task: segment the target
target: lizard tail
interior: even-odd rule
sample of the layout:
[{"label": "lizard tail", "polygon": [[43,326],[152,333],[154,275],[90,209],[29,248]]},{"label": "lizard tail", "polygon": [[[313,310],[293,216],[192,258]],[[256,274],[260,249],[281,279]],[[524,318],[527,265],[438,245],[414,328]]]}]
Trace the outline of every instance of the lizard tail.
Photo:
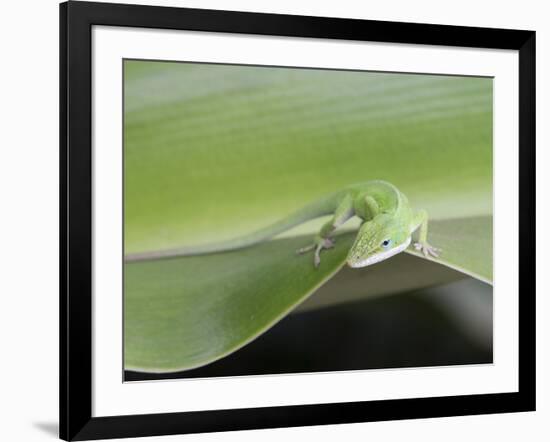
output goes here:
[{"label": "lizard tail", "polygon": [[335,208],[335,201],[334,194],[322,200],[317,201],[266,227],[246,235],[225,241],[214,243],[196,246],[176,248],[163,250],[129,254],[125,256],[125,262],[134,262],[148,260],[164,259],[188,256],[208,254],[245,248],[271,238],[298,225],[315,218],[331,214]]}]

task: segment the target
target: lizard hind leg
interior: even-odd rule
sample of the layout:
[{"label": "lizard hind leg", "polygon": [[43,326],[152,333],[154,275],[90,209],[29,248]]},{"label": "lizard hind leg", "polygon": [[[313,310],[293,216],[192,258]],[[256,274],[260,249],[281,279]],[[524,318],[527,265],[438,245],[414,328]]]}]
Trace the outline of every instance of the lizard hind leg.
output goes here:
[{"label": "lizard hind leg", "polygon": [[308,252],[314,250],[314,266],[317,268],[320,264],[320,254],[322,250],[329,249],[334,247],[335,241],[330,236],[334,231],[352,217],[354,216],[355,212],[353,206],[353,201],[350,195],[347,195],[337,207],[331,220],[324,224],[320,230],[319,234],[316,235],[313,243],[296,251],[299,254],[303,254]]},{"label": "lizard hind leg", "polygon": [[310,251],[314,250],[314,266],[317,268],[320,264],[320,254],[322,250],[326,249],[330,249],[334,247],[335,243],[334,239],[328,238],[323,238],[319,235],[316,235],[314,243],[302,248],[298,249],[296,253],[301,255]]}]

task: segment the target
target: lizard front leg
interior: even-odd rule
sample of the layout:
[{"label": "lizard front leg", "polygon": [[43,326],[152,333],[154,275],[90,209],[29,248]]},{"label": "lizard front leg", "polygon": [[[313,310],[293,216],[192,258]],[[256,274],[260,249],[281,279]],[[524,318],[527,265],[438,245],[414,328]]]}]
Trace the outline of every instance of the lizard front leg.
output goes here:
[{"label": "lizard front leg", "polygon": [[332,218],[326,223],[322,227],[314,239],[314,243],[298,250],[297,253],[302,254],[314,250],[314,265],[317,269],[320,263],[320,254],[323,249],[329,249],[334,247],[334,240],[330,238],[331,234],[339,227],[355,215],[352,196],[348,194],[337,207]]},{"label": "lizard front leg", "polygon": [[428,226],[428,216],[427,211],[423,210],[419,210],[416,214],[414,218],[413,225],[413,231],[420,228],[418,238],[418,242],[414,243],[414,248],[419,251],[422,251],[425,257],[431,256],[438,257],[441,250],[430,245],[427,240]]}]

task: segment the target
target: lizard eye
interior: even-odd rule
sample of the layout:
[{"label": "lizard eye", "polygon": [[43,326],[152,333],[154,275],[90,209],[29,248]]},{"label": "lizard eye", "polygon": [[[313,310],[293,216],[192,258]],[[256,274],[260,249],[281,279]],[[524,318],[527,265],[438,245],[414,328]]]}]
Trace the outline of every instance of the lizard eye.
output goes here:
[{"label": "lizard eye", "polygon": [[392,241],[389,239],[387,239],[383,241],[381,245],[384,248],[388,248],[391,244]]}]

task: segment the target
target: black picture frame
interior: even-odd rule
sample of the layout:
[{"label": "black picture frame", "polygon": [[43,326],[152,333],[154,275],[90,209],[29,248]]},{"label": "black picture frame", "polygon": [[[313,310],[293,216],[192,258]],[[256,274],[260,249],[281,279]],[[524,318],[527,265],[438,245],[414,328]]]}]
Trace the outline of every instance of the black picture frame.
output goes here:
[{"label": "black picture frame", "polygon": [[[60,438],[67,440],[81,440],[298,426],[526,411],[535,410],[535,31],[530,31],[330,18],[83,2],[71,2],[60,4]],[[94,25],[203,31],[384,42],[516,50],[519,54],[519,230],[521,240],[519,244],[519,392],[340,403],[122,416],[92,417],[92,137],[91,30]]]}]

